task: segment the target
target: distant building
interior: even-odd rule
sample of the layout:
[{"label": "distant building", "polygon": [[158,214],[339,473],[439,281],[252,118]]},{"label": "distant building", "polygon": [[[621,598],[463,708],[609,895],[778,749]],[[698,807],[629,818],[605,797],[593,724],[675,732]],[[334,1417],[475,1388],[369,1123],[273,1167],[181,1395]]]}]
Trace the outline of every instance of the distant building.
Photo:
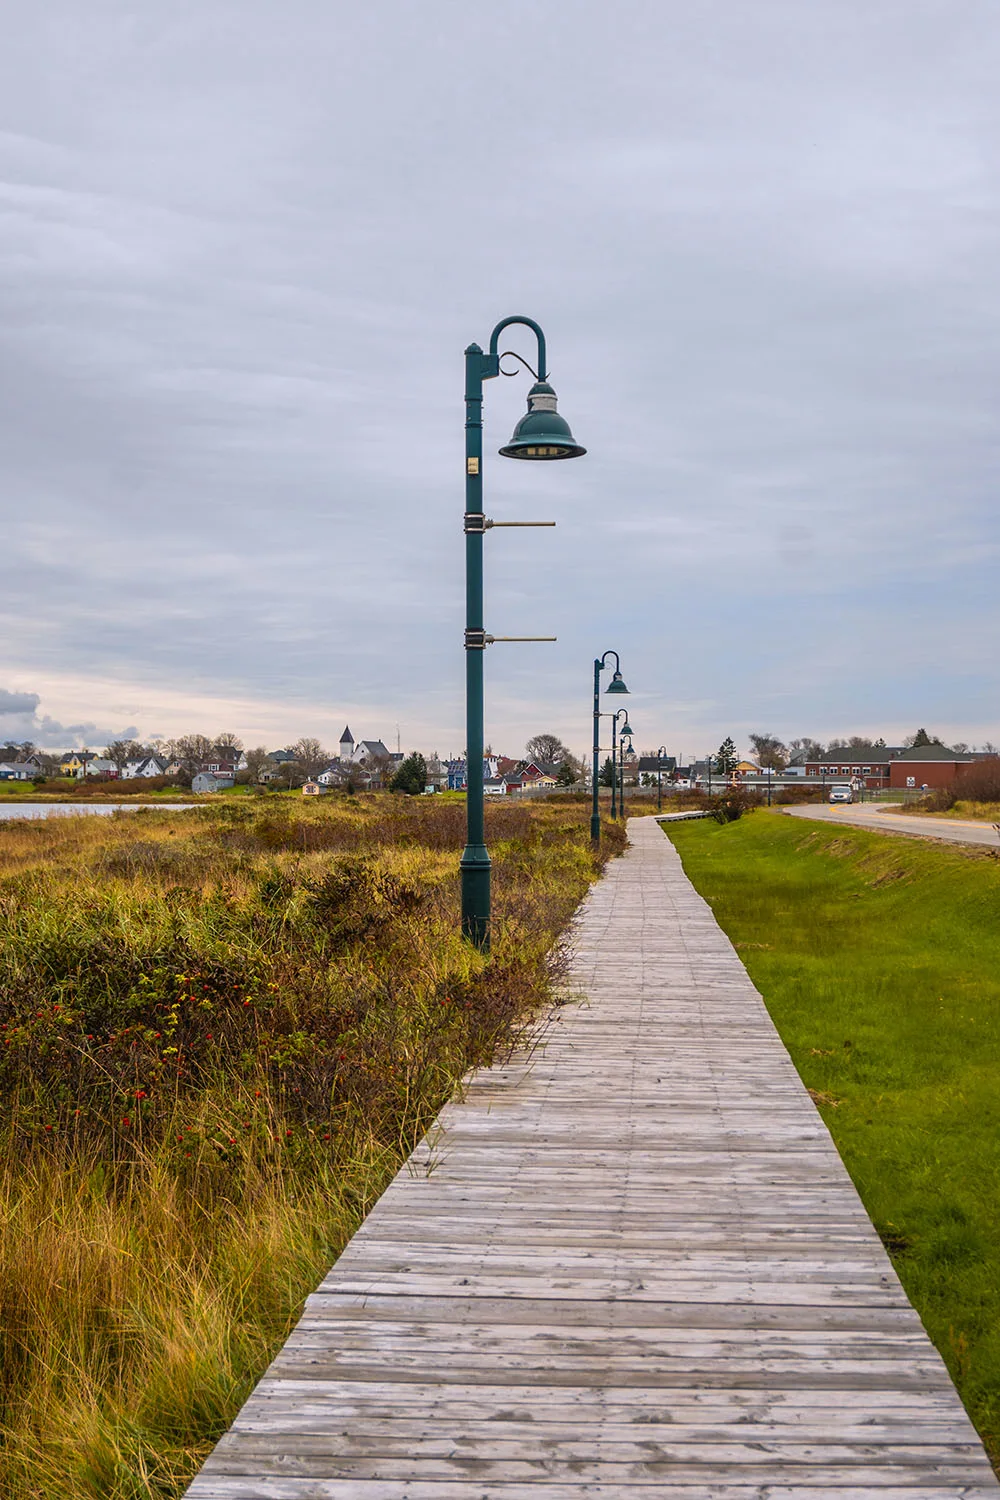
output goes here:
[{"label": "distant building", "polygon": [[641,773],[658,773],[662,776],[673,774],[677,767],[677,761],[675,756],[666,756],[658,757],[654,755],[639,757],[637,770]]},{"label": "distant building", "polygon": [[211,793],[220,792],[235,785],[235,779],[234,775],[220,775],[204,770],[196,773],[192,779],[191,790],[195,793]]},{"label": "distant building", "polygon": [[167,760],[155,754],[151,754],[140,757],[126,764],[124,774],[126,779],[145,779],[167,774]]},{"label": "distant building", "polygon": [[956,779],[964,767],[982,758],[974,754],[957,752],[945,746],[932,744],[905,750],[893,759],[890,766],[890,787],[908,789],[924,787],[937,788],[950,786]]},{"label": "distant building", "polygon": [[238,767],[236,759],[216,756],[200,764],[198,772],[206,772],[219,777],[228,777],[231,781],[235,780],[236,771]]},{"label": "distant building", "polygon": [[[832,781],[857,781],[866,789],[877,790],[897,784],[891,779],[891,764],[906,752],[900,747],[870,745],[864,748],[831,750],[822,756],[805,759],[805,778],[819,778],[826,784]],[[796,756],[796,770],[801,762]]]},{"label": "distant building", "polygon": [[307,781],[302,785],[301,792],[304,797],[317,797],[321,795],[321,788],[317,781]]},{"label": "distant building", "polygon": [[[443,762],[444,782],[449,790],[467,790],[467,763],[465,758],[454,758]],[[497,756],[485,756],[483,763],[483,771],[484,781],[497,779],[501,774]],[[507,769],[514,769],[516,762],[506,761]]]},{"label": "distant building", "polygon": [[59,767],[61,775],[68,776],[80,776],[86,766],[89,775],[91,765],[97,759],[95,751],[69,751],[60,758]]},{"label": "distant building", "polygon": [[37,775],[41,774],[38,768],[26,762],[0,762],[0,781],[26,781],[31,780]]}]

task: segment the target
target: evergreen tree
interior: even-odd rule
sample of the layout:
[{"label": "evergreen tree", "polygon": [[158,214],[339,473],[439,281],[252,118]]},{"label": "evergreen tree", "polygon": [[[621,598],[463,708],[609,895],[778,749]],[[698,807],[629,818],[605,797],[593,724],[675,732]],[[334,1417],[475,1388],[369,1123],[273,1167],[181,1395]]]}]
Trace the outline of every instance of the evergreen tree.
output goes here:
[{"label": "evergreen tree", "polygon": [[721,775],[729,775],[735,768],[738,762],[735,744],[731,736],[727,736],[720,746],[715,757],[715,767]]},{"label": "evergreen tree", "polygon": [[609,788],[613,787],[615,778],[615,768],[611,757],[609,755],[605,760],[601,769],[599,777],[599,785]]},{"label": "evergreen tree", "polygon": [[400,764],[391,781],[390,788],[393,792],[400,792],[410,795],[419,795],[425,790],[427,773],[425,758],[415,751]]}]

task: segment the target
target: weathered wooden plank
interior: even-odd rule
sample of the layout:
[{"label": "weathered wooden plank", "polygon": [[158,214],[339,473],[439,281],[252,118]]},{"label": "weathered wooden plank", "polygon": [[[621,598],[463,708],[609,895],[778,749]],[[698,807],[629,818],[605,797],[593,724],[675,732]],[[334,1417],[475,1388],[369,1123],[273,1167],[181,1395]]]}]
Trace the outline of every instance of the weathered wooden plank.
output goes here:
[{"label": "weathered wooden plank", "polygon": [[947,1375],[904,1294],[824,1127],[741,964],[654,824],[630,824],[634,845],[592,892],[575,923],[574,1001],[548,1021],[525,1057],[468,1078],[308,1303],[296,1330],[189,1492],[192,1500],[622,1500],[625,1495],[690,1500],[997,1500],[1000,1490]]},{"label": "weathered wooden plank", "polygon": [[838,1482],[834,1491],[828,1484],[805,1481],[770,1485],[763,1491],[758,1481],[675,1483],[658,1479],[631,1481],[626,1493],[617,1481],[582,1484],[574,1480],[533,1480],[528,1482],[488,1480],[315,1479],[265,1476],[235,1477],[220,1475],[208,1490],[199,1478],[188,1492],[192,1500],[583,1500],[631,1500],[632,1495],[657,1500],[834,1500],[891,1500],[996,1500],[996,1483],[967,1485],[887,1483],[876,1487],[866,1483]]}]

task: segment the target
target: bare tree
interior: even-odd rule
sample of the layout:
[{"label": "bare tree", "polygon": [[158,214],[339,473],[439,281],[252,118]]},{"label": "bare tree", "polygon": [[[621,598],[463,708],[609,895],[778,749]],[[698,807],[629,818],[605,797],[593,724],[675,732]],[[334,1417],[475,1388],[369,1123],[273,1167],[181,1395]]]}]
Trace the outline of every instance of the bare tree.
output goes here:
[{"label": "bare tree", "polygon": [[213,748],[219,759],[231,760],[238,762],[243,751],[243,742],[238,736],[230,732],[224,732],[214,737]]},{"label": "bare tree", "polygon": [[757,755],[759,766],[778,771],[783,770],[788,762],[788,751],[783,742],[771,733],[754,732],[749,735],[749,740]]},{"label": "bare tree", "polygon": [[200,765],[211,758],[215,742],[202,734],[190,734],[169,742],[168,748],[171,760],[176,760],[182,771],[190,775],[197,771]]},{"label": "bare tree", "polygon": [[374,787],[387,787],[393,779],[397,765],[390,754],[386,756],[378,755],[372,756],[366,761],[365,766],[371,777],[370,785]]},{"label": "bare tree", "polygon": [[247,750],[245,754],[246,764],[246,779],[249,784],[254,785],[258,783],[261,771],[269,764],[269,755],[265,746],[259,746]]},{"label": "bare tree", "polygon": [[119,778],[123,777],[128,763],[141,758],[144,752],[144,747],[136,740],[117,740],[112,742],[105,748],[104,756],[115,765]]},{"label": "bare tree", "polygon": [[551,764],[561,764],[570,754],[569,750],[556,735],[549,733],[540,733],[530,738],[525,747],[527,756],[531,760],[540,761]]},{"label": "bare tree", "polygon": [[822,744],[809,736],[791,739],[788,745],[788,749],[791,757],[801,755],[807,760],[821,760],[826,752]]},{"label": "bare tree", "polygon": [[316,738],[304,737],[290,747],[291,753],[295,756],[297,764],[307,778],[311,778],[320,772],[329,763],[330,757]]}]

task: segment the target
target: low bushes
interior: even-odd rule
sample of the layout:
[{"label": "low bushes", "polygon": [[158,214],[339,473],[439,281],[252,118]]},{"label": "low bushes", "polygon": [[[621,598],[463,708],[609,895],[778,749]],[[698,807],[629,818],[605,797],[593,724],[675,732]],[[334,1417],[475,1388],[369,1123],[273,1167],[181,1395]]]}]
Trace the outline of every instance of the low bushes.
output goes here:
[{"label": "low bushes", "polygon": [[1000,756],[992,755],[963,767],[951,786],[936,789],[918,803],[920,810],[940,813],[952,810],[958,802],[974,804],[1000,804]]},{"label": "low bushes", "polygon": [[559,980],[558,935],[602,863],[625,843],[621,826],[607,825],[599,854],[589,846],[587,810],[560,802],[486,809],[494,866],[494,949],[489,962],[459,938],[457,860],[465,835],[462,804],[384,794],[319,804],[228,802],[192,811],[0,824],[0,1496],[59,1495],[62,1500],[131,1500],[178,1495],[253,1385],[311,1289],[464,1072],[512,1047]]}]

